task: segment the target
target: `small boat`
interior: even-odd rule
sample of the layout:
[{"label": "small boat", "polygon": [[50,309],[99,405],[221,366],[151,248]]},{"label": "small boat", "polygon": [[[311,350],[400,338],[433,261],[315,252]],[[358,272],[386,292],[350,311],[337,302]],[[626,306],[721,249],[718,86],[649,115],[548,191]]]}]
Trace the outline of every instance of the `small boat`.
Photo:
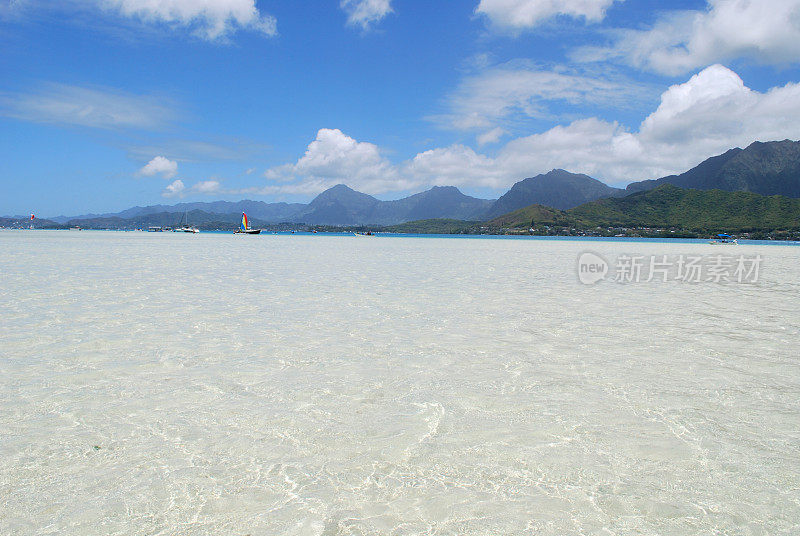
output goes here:
[{"label": "small boat", "polygon": [[234,230],[234,234],[259,234],[261,231],[261,229],[251,229],[246,215],[245,213],[242,213],[242,217],[239,229]]},{"label": "small boat", "polygon": [[368,236],[370,237],[375,235],[370,231],[365,231],[367,232],[354,232],[354,235],[357,236]]},{"label": "small boat", "polygon": [[162,227],[158,226],[151,226],[149,227],[148,228],[148,232],[161,232],[163,231]]},{"label": "small boat", "polygon": [[727,234],[719,233],[709,243],[714,245],[723,244],[729,244],[738,245],[738,240]]},{"label": "small boat", "polygon": [[178,224],[178,227],[174,229],[174,232],[195,233],[200,233],[199,229],[188,224],[188,214],[189,213],[185,212]]}]

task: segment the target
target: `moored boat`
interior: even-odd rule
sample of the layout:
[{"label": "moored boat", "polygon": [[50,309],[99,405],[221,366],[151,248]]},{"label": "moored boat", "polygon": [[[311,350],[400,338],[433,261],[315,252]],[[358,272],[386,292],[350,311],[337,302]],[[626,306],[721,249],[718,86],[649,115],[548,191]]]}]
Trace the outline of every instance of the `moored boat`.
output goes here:
[{"label": "moored boat", "polygon": [[738,245],[738,240],[727,234],[719,233],[709,243],[714,245],[723,244],[729,244]]},{"label": "moored boat", "polygon": [[199,229],[188,224],[188,214],[189,213],[185,212],[178,224],[178,227],[174,229],[174,232],[195,233],[200,233]]}]

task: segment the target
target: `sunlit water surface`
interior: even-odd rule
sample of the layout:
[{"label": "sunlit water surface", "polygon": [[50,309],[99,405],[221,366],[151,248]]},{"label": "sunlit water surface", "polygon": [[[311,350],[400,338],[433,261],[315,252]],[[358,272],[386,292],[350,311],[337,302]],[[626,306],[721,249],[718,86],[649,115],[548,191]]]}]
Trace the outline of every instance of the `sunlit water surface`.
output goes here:
[{"label": "sunlit water surface", "polygon": [[162,233],[4,231],[0,241],[0,534],[82,535],[416,535],[603,535],[797,535],[800,525],[800,247],[740,245],[736,251],[765,257],[757,285],[660,283],[580,285],[574,272],[578,253],[588,248],[604,255],[710,253],[708,244],[305,236],[248,236]]}]

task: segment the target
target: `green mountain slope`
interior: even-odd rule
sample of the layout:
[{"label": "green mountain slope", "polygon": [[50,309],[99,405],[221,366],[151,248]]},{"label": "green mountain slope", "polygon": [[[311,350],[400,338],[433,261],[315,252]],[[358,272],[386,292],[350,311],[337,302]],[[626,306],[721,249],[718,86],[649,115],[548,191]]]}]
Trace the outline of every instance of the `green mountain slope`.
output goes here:
[{"label": "green mountain slope", "polygon": [[474,222],[461,220],[447,219],[424,219],[380,228],[381,231],[397,233],[426,234],[476,234],[480,231],[481,222]]},{"label": "green mountain slope", "polygon": [[747,192],[730,192],[719,190],[700,190],[684,189],[667,184],[653,190],[632,194],[623,198],[607,198],[588,203],[563,212],[534,205],[489,221],[490,225],[509,228],[525,228],[531,225],[542,224],[577,227],[586,229],[596,227],[633,227],[670,228],[702,232],[719,230],[733,232],[766,231],[781,229],[790,230],[800,230],[800,199],[792,199],[781,196],[764,196]]},{"label": "green mountain slope", "polygon": [[537,204],[529,206],[495,218],[486,222],[489,227],[512,228],[521,228],[534,227],[537,225],[563,223],[565,226],[570,224],[570,220],[567,212]]}]

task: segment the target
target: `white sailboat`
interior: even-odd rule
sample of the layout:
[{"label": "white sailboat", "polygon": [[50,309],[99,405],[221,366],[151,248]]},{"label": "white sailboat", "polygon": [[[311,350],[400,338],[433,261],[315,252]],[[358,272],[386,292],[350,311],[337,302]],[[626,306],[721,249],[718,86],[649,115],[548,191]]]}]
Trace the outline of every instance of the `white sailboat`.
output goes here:
[{"label": "white sailboat", "polygon": [[188,214],[186,211],[179,222],[178,227],[174,229],[174,232],[197,233],[200,232],[198,228],[188,225]]}]

